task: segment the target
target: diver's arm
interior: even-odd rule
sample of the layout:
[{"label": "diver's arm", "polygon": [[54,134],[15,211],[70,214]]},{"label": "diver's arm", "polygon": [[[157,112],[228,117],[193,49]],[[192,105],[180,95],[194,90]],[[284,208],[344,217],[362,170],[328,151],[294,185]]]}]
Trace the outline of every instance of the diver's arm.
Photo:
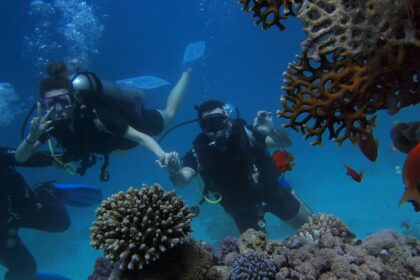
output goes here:
[{"label": "diver's arm", "polygon": [[15,158],[17,162],[25,162],[42,143],[38,140],[41,136],[51,131],[53,128],[52,124],[53,122],[49,119],[53,109],[48,110],[46,114],[42,115],[42,109],[41,104],[39,101],[37,104],[37,115],[31,121],[30,126],[29,133],[19,146],[16,151]]},{"label": "diver's arm", "polygon": [[193,169],[189,167],[184,167],[179,170],[179,171],[174,173],[170,172],[169,175],[169,177],[172,183],[176,186],[182,188],[188,185],[191,181],[196,175],[196,171]]},{"label": "diver's arm", "polygon": [[16,148],[15,159],[17,163],[23,163],[27,161],[34,153],[37,148],[42,144],[41,142],[37,140],[33,140],[34,138],[29,135],[21,142],[21,143],[17,149]]},{"label": "diver's arm", "polygon": [[131,141],[139,144],[145,147],[155,154],[158,159],[162,159],[165,155],[165,153],[161,147],[159,145],[153,138],[146,134],[142,133],[139,131],[128,125],[128,128],[123,137]]},{"label": "diver's arm", "polygon": [[265,143],[268,148],[279,148],[279,147],[283,148],[291,145],[292,141],[288,133],[282,130],[273,129],[267,136],[265,139]]}]

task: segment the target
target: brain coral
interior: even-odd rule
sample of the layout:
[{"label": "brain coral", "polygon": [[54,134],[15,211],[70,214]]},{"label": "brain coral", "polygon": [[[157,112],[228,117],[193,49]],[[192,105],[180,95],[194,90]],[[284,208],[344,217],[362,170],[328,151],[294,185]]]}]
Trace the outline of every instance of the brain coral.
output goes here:
[{"label": "brain coral", "polygon": [[120,270],[136,270],[158,259],[163,252],[185,241],[188,235],[192,230],[190,226],[192,215],[182,199],[175,196],[175,192],[167,192],[160,185],[156,184],[151,187],[143,185],[141,189],[129,188],[127,192],[120,192],[105,200],[96,211],[97,220],[93,222],[91,229],[91,245],[98,249],[104,249],[106,258],[119,264]]}]

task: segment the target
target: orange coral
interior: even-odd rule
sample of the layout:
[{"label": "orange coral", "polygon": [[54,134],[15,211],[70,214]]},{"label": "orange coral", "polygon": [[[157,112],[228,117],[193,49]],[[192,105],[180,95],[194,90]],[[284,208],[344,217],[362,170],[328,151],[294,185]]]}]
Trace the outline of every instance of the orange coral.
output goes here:
[{"label": "orange coral", "polygon": [[299,61],[289,65],[288,71],[284,74],[286,78],[284,89],[288,94],[281,99],[284,108],[278,112],[280,117],[290,120],[284,127],[290,127],[296,130],[300,129],[307,139],[311,137],[316,137],[316,141],[311,144],[321,144],[323,133],[328,130],[330,139],[334,139],[341,143],[347,139],[354,143],[360,143],[360,137],[371,137],[372,129],[375,125],[375,116],[368,117],[380,109],[388,109],[390,113],[396,113],[402,108],[420,102],[420,84],[418,80],[420,68],[420,48],[411,44],[406,45],[386,44],[366,55],[353,55],[343,52],[335,52],[330,55],[321,55],[320,63],[305,56],[299,57]]},{"label": "orange coral", "polygon": [[[283,30],[287,27],[281,23],[281,20],[287,19],[289,15],[294,15],[292,7],[293,1],[291,0],[239,0],[239,2],[243,4],[243,9],[248,12],[253,11],[253,17],[257,18],[256,23],[258,26],[261,22],[265,30],[275,25],[281,30]],[[283,11],[281,10],[283,7]]]},{"label": "orange coral", "polygon": [[311,58],[319,60],[321,55],[330,53],[339,50],[344,50],[352,54],[361,53],[376,47],[378,40],[397,41],[408,43],[419,44],[420,33],[418,28],[420,24],[420,6],[413,2],[417,0],[370,0],[366,1],[352,0],[295,0],[295,4],[297,11],[297,16],[305,25],[304,31],[308,34],[308,38],[302,43],[302,47],[305,53]]}]

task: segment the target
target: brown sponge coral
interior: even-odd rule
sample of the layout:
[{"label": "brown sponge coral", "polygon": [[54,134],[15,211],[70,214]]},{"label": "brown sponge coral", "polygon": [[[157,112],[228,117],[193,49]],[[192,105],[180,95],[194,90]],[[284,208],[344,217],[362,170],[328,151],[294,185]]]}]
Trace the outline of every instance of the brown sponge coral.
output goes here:
[{"label": "brown sponge coral", "polygon": [[193,216],[181,198],[176,197],[175,192],[167,192],[160,185],[156,184],[151,187],[143,185],[141,189],[129,188],[127,192],[120,192],[105,200],[96,211],[97,220],[93,222],[91,229],[91,245],[98,249],[104,249],[106,258],[119,264],[120,270],[138,270],[158,259],[162,253],[171,248],[184,242],[192,229],[190,225]]}]

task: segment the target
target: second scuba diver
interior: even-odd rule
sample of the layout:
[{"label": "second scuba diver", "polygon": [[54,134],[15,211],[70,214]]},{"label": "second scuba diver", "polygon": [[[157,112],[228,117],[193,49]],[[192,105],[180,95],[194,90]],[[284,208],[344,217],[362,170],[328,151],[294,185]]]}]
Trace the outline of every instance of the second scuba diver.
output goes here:
[{"label": "second scuba diver", "polygon": [[[191,73],[191,65],[198,57],[189,60],[180,79],[170,93],[165,110],[149,110],[144,107],[143,90],[119,85],[99,79],[95,74],[88,72],[81,72],[70,78],[65,64],[61,63],[50,65],[47,70],[49,75],[40,82],[40,100],[38,104],[37,115],[31,121],[29,133],[18,148],[16,154],[17,161],[22,162],[28,159],[36,148],[47,141],[52,152],[52,145],[49,140],[52,136],[64,150],[64,156],[60,162],[69,172],[83,175],[88,168],[96,163],[96,154],[105,155],[100,177],[101,181],[107,181],[109,176],[107,170],[109,155],[112,151],[130,149],[139,144],[153,152],[159,162],[164,162],[169,155],[159,145],[152,137],[158,135],[169,126],[176,114],[186,90]],[[66,162],[80,161],[80,167],[76,169]]]},{"label": "second scuba diver", "polygon": [[0,265],[4,265],[8,270],[5,275],[5,280],[70,280],[62,276],[37,272],[36,261],[18,235],[19,228],[27,228],[50,232],[62,232],[68,229],[70,225],[70,218],[65,205],[79,207],[87,207],[98,203],[102,200],[101,189],[92,186],[72,184],[60,184],[52,182],[47,182],[36,185],[34,188],[30,188],[21,174],[14,167],[44,167],[53,165],[53,159],[48,152],[36,152],[24,163],[16,163],[14,150],[1,147],[0,152]]},{"label": "second scuba diver", "polygon": [[184,156],[182,167],[177,153],[171,153],[164,165],[168,169],[170,179],[174,185],[181,187],[185,186],[199,174],[202,178],[205,184],[201,203],[205,200],[211,203],[219,202],[228,214],[232,216],[238,228],[241,233],[250,228],[265,230],[264,213],[269,212],[275,215],[295,229],[304,224],[312,212],[293,192],[290,188],[286,188],[279,179],[281,174],[276,168],[275,164],[268,151],[269,147],[285,147],[292,143],[287,133],[274,129],[271,113],[263,111],[258,112],[253,126],[247,125],[245,121],[238,118],[233,120],[229,117],[231,113],[229,107],[221,101],[211,100],[201,104],[197,109],[198,113],[198,121],[202,131],[193,142],[193,148]]}]

